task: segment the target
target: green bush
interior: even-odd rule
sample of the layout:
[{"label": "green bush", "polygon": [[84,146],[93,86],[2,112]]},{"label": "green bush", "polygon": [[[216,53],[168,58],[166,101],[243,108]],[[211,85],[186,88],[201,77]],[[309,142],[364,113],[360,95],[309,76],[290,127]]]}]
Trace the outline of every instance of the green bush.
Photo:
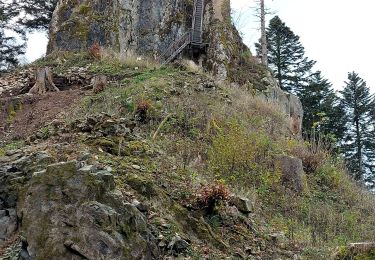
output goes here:
[{"label": "green bush", "polygon": [[267,189],[280,180],[280,173],[273,163],[274,156],[279,152],[277,145],[264,132],[251,132],[247,130],[237,122],[232,122],[223,127],[218,134],[213,137],[212,146],[208,153],[209,159],[209,164],[218,179],[223,179],[234,184],[239,183],[243,184],[244,182],[255,185],[261,190]]}]

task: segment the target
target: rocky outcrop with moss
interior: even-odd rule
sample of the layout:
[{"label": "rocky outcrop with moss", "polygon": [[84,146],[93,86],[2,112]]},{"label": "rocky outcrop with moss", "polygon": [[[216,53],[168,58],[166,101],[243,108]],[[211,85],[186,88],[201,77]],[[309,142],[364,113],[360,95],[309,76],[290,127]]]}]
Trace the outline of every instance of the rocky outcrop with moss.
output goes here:
[{"label": "rocky outcrop with moss", "polygon": [[[71,161],[50,165],[43,171],[33,173],[33,177],[23,191],[18,206],[18,213],[24,238],[27,243],[27,253],[33,259],[73,259],[98,259],[102,258],[111,259],[125,259],[158,258],[159,254],[156,239],[147,228],[145,217],[129,199],[125,197],[121,191],[115,189],[114,176],[106,169],[102,170],[94,165],[89,165],[84,161]],[[81,160],[85,159],[84,155]]]},{"label": "rocky outcrop with moss", "polygon": [[[191,29],[194,1],[190,0],[147,1],[141,0],[134,1],[120,0],[88,0],[82,1],[60,0],[54,13],[50,29],[49,38],[48,53],[63,50],[85,51],[96,43],[107,48],[126,56],[150,56],[156,59],[176,40]],[[230,19],[230,5],[229,0],[205,1],[203,42],[208,43],[207,53],[202,60],[206,67],[221,79],[233,78],[233,70],[243,62],[245,56],[250,54],[248,48],[243,44],[242,40]]]}]

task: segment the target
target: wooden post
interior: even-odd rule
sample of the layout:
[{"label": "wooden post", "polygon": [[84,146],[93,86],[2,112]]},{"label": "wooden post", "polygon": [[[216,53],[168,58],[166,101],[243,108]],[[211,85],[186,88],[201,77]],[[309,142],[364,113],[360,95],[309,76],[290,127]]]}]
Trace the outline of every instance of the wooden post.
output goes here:
[{"label": "wooden post", "polygon": [[97,75],[93,77],[91,82],[93,87],[93,92],[96,94],[102,92],[106,88],[107,84],[107,77],[104,75]]}]

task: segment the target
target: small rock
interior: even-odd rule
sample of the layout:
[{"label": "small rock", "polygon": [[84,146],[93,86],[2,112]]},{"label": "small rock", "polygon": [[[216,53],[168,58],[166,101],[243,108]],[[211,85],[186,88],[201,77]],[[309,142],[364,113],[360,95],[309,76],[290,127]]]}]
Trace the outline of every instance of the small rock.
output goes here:
[{"label": "small rock", "polygon": [[177,233],[172,239],[168,246],[171,250],[178,254],[181,253],[185,252],[188,249],[190,245],[187,241],[182,239]]},{"label": "small rock", "polygon": [[239,211],[241,211],[243,213],[248,214],[246,213],[251,213],[253,209],[253,206],[250,200],[246,198],[237,196],[236,196],[234,197],[233,197],[231,201],[232,201],[233,205],[235,205]]},{"label": "small rock", "polygon": [[8,156],[13,156],[14,155],[23,152],[20,150],[9,150],[5,152],[5,155]]},{"label": "small rock", "polygon": [[90,159],[91,155],[91,154],[87,152],[84,152],[80,154],[77,159],[79,161],[85,161],[89,159]]},{"label": "small rock", "polygon": [[142,168],[138,165],[135,165],[135,164],[131,166],[133,169],[139,170]]},{"label": "small rock", "polygon": [[208,88],[209,89],[217,87],[215,86],[217,85],[213,82],[209,81],[208,82],[204,82],[203,85],[204,88]]},{"label": "small rock", "polygon": [[132,203],[139,211],[143,212],[147,212],[148,210],[147,206],[144,204],[135,199],[132,202]]},{"label": "small rock", "polygon": [[274,233],[270,234],[270,238],[273,243],[281,248],[284,248],[287,241],[285,234],[282,232],[276,232],[278,233]]},{"label": "small rock", "polygon": [[159,242],[158,246],[161,247],[166,247],[167,243],[166,245],[166,242],[163,240]]},{"label": "small rock", "polygon": [[92,173],[96,171],[97,169],[97,167],[93,165],[87,165],[83,167],[78,170],[79,172],[84,173]]}]

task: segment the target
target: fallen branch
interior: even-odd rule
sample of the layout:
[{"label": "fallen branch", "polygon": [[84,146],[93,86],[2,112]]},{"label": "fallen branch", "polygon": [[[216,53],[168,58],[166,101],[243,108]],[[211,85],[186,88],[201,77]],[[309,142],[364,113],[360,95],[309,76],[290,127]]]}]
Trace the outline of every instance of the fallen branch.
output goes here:
[{"label": "fallen branch", "polygon": [[230,246],[220,239],[213,231],[210,225],[206,222],[202,216],[201,215],[200,220],[204,225],[207,229],[210,234],[214,240],[220,244],[220,245],[226,249],[229,249],[230,247]]},{"label": "fallen branch", "polygon": [[153,140],[155,140],[160,131],[169,118],[173,115],[172,114],[168,114],[160,124],[159,126],[152,137]]}]

